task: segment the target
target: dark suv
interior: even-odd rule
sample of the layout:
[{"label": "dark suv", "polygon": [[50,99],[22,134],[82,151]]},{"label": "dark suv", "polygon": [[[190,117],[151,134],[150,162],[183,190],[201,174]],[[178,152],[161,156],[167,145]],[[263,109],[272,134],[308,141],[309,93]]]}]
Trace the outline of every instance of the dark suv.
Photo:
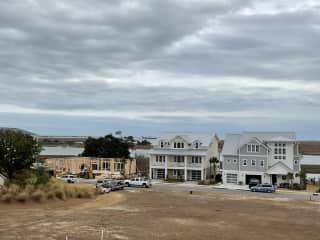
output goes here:
[{"label": "dark suv", "polygon": [[257,185],[261,183],[260,182],[258,179],[252,178],[251,180],[250,178],[249,185],[250,190],[252,187]]}]

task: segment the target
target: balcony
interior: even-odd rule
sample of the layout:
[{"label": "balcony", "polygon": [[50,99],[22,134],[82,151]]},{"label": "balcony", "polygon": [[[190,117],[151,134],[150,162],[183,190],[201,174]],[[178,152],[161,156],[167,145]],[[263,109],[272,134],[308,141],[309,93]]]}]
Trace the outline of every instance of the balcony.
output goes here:
[{"label": "balcony", "polygon": [[168,167],[185,167],[185,163],[183,162],[174,162],[168,161]]},{"label": "balcony", "polygon": [[187,167],[194,168],[201,168],[202,166],[202,164],[200,163],[189,163],[188,162]]},{"label": "balcony", "polygon": [[150,162],[151,166],[163,166],[164,167],[165,166],[165,162],[164,161],[162,162],[152,161]]}]

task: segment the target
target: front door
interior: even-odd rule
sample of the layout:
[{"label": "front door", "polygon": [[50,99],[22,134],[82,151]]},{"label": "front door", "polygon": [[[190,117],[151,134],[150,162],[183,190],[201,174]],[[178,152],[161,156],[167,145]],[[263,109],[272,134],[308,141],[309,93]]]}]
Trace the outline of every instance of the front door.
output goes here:
[{"label": "front door", "polygon": [[277,175],[272,175],[272,183],[273,185],[277,185]]}]

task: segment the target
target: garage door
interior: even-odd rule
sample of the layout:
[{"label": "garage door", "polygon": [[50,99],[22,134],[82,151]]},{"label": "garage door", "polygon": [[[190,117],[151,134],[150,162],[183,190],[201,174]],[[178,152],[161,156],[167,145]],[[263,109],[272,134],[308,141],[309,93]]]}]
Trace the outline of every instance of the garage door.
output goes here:
[{"label": "garage door", "polygon": [[261,184],[261,175],[246,175],[246,184],[249,184],[250,180],[253,179],[258,179]]},{"label": "garage door", "polygon": [[193,181],[197,181],[201,180],[201,171],[195,170],[193,170],[191,176]]},{"label": "garage door", "polygon": [[231,174],[229,173],[227,174],[226,175],[226,183],[230,183],[237,184],[238,180],[237,182],[237,176],[239,175],[235,174]]},{"label": "garage door", "polygon": [[165,170],[163,169],[157,169],[156,175],[157,173],[156,178],[159,179],[164,179],[165,177]]}]

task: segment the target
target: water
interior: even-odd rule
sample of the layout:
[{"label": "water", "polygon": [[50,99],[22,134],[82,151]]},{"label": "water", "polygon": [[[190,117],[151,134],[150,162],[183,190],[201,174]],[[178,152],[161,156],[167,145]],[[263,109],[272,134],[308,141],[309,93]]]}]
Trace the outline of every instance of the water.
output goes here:
[{"label": "water", "polygon": [[78,147],[61,146],[51,147],[46,147],[48,146],[42,148],[44,149],[42,150],[41,155],[47,155],[64,156],[77,156],[83,152],[84,148]]}]

